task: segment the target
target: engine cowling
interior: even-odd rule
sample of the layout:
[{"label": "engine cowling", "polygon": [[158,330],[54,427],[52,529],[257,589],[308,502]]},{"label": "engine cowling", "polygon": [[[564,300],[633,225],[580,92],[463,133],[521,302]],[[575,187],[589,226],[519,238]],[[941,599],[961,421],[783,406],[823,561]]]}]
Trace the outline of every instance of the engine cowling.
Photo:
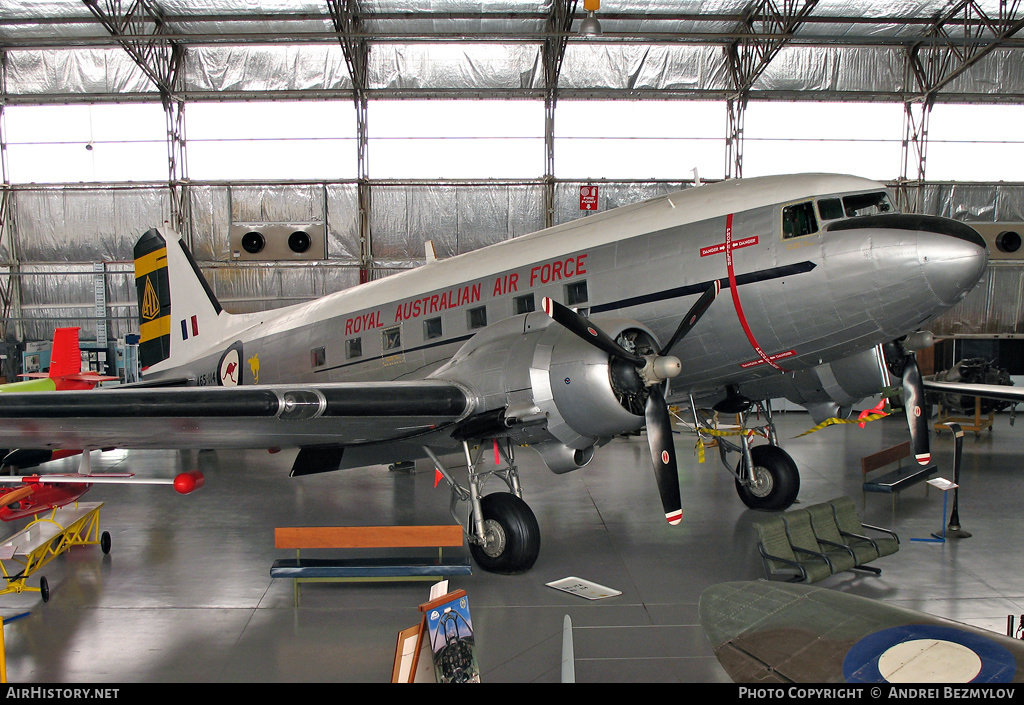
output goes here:
[{"label": "engine cowling", "polygon": [[[645,425],[644,411],[648,390],[635,366],[608,355],[551,320],[547,315],[539,312],[509,318],[485,329],[469,340],[449,362],[430,377],[458,382],[477,394],[480,423],[469,422],[478,437],[508,436],[518,443],[535,445],[549,468],[555,472],[565,472],[586,465],[593,455],[593,448],[622,433],[638,430]],[[643,325],[628,319],[601,318],[598,324],[624,347],[641,355],[658,351],[655,336]]]},{"label": "engine cowling", "polygon": [[885,388],[898,386],[899,382],[894,380],[887,366],[882,347],[878,346],[859,353],[788,376],[792,389],[785,394],[787,399],[807,408],[816,424],[830,417],[846,418],[852,410],[853,406],[865,398],[877,394]]}]

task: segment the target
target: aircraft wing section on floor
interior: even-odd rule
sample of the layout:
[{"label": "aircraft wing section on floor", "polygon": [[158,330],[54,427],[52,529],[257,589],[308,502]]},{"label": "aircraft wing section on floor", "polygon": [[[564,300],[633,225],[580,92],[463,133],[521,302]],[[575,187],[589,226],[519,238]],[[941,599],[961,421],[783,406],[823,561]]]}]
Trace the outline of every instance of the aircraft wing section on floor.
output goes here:
[{"label": "aircraft wing section on floor", "polygon": [[1007,401],[1017,403],[1024,402],[1024,388],[1005,385],[983,384],[975,384],[956,382],[945,382],[926,380],[922,383],[926,391],[942,394],[953,394],[965,396],[977,396],[985,398]]},{"label": "aircraft wing section on floor", "polygon": [[1024,680],[1024,642],[1007,636],[867,598],[818,587],[760,580],[717,584],[703,591],[699,603],[700,622],[721,665],[735,682],[751,683],[932,682],[955,683],[998,683]]},{"label": "aircraft wing section on floor", "polygon": [[130,389],[104,389],[74,392],[22,393],[4,394],[0,404],[0,447],[17,448],[75,449],[115,447],[133,449],[220,448],[301,448],[362,445],[403,439],[427,434],[466,419],[475,409],[475,400],[467,390],[456,384],[434,381],[410,381],[217,387],[190,387]]}]

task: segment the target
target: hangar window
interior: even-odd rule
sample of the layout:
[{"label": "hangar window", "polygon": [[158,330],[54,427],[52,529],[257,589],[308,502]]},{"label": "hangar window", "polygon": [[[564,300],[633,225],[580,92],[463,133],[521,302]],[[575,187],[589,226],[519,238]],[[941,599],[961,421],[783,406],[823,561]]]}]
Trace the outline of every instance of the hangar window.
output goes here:
[{"label": "hangar window", "polygon": [[432,339],[441,337],[443,333],[442,328],[442,322],[440,317],[435,317],[424,321],[424,339]]},{"label": "hangar window", "polygon": [[385,329],[382,332],[383,351],[388,351],[397,349],[401,347],[401,331],[399,326]]},{"label": "hangar window", "polygon": [[513,298],[514,315],[523,314],[532,312],[536,310],[535,302],[535,298],[533,293],[523,295]]},{"label": "hangar window", "polygon": [[467,310],[467,321],[469,329],[476,329],[486,327],[487,323],[486,306],[481,306]]},{"label": "hangar window", "polygon": [[784,207],[782,211],[783,229],[783,238],[795,238],[817,232],[818,228],[812,202],[806,202]]},{"label": "hangar window", "polygon": [[318,347],[311,350],[311,364],[313,368],[323,367],[326,363],[326,352],[324,347]]},{"label": "hangar window", "polygon": [[822,220],[832,220],[842,218],[844,214],[842,204],[839,198],[832,198],[830,199],[823,199],[818,202],[818,207],[819,215]]},{"label": "hangar window", "polygon": [[886,192],[877,193],[861,194],[844,197],[843,202],[844,212],[847,217],[852,217],[894,212],[894,208]]},{"label": "hangar window", "polygon": [[565,286],[565,292],[566,304],[569,306],[577,306],[588,301],[588,290],[586,280],[570,283]]},{"label": "hangar window", "polygon": [[354,359],[362,356],[361,343],[361,338],[357,337],[345,341],[346,355],[346,359]]}]

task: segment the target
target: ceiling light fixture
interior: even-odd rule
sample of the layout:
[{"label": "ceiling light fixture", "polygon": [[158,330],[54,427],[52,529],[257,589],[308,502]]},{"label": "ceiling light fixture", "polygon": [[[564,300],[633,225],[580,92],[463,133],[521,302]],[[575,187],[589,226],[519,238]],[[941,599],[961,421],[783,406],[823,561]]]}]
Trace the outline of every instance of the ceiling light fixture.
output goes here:
[{"label": "ceiling light fixture", "polygon": [[600,23],[596,17],[596,13],[600,6],[600,0],[584,0],[584,8],[587,12],[587,16],[581,23],[578,32],[579,35],[585,37],[593,37],[602,35],[602,29]]}]

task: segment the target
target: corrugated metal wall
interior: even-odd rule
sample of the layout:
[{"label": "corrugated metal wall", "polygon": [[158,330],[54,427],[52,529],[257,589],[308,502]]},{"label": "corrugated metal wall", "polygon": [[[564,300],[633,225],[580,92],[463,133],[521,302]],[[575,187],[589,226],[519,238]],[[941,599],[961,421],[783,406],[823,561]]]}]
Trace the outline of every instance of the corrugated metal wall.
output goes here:
[{"label": "corrugated metal wall", "polygon": [[[358,203],[355,183],[305,183],[301,184],[192,185],[190,191],[195,233],[191,248],[225,309],[237,311],[261,310],[306,300],[355,285],[359,281]],[[23,324],[24,340],[47,340],[58,325],[82,325],[84,338],[95,338],[93,263],[105,263],[111,339],[137,331],[131,248],[144,231],[169,219],[169,192],[165,186],[140,185],[112,187],[16,187],[12,193],[16,227],[3,238],[5,261],[14,262],[21,306],[11,316]],[[424,240],[433,240],[438,256],[447,257],[540,229],[544,223],[544,186],[538,183],[478,184],[453,183],[371,185],[370,229],[373,266],[382,275],[422,264]],[[1021,293],[1024,262],[994,261],[982,283],[959,305],[932,327],[940,335],[1024,333]],[[232,222],[325,221],[328,227],[328,259],[305,263],[232,262],[230,257],[228,229]],[[970,221],[1024,221],[1024,184],[937,184],[926,187],[927,212]],[[601,182],[601,211],[686,187],[682,182],[632,183]],[[579,183],[565,182],[556,186],[554,223],[580,218]]]}]

